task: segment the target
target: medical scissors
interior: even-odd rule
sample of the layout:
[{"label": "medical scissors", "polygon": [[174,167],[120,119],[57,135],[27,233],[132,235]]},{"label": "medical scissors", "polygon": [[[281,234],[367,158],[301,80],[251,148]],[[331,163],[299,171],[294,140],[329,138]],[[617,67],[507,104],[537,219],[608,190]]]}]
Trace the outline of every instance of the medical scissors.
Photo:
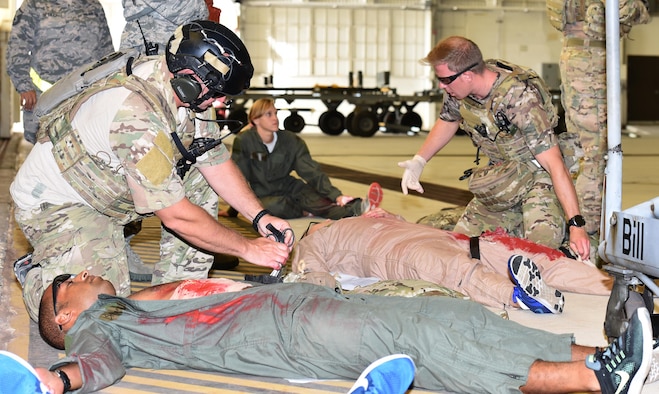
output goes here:
[{"label": "medical scissors", "polygon": [[[292,247],[294,245],[295,237],[293,230],[290,228],[284,228],[283,232],[276,229],[271,223],[267,223],[266,228],[271,232],[265,236],[267,238],[271,238],[278,242],[282,243],[286,243],[286,235],[290,232],[291,236],[289,241],[287,244],[288,247]],[[282,268],[273,270],[270,276],[272,277],[281,278],[283,266]]]}]

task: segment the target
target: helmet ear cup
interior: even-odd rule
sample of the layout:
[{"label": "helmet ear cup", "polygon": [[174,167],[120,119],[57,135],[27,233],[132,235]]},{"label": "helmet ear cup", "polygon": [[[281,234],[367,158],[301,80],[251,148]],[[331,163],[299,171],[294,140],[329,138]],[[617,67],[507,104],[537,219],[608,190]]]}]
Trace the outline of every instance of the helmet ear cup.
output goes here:
[{"label": "helmet ear cup", "polygon": [[172,78],[170,82],[173,89],[176,94],[182,103],[191,103],[198,98],[202,91],[200,84],[190,75],[183,75],[177,74]]}]

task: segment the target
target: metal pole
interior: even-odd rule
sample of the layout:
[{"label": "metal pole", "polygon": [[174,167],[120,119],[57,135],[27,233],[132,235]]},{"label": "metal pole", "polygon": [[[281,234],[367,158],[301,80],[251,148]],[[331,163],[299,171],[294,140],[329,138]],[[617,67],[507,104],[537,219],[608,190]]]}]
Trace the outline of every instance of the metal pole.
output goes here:
[{"label": "metal pole", "polygon": [[[607,105],[607,154],[608,158],[605,173],[605,193],[603,225],[604,237],[604,242],[610,239],[610,221],[613,211],[621,212],[622,182],[622,158],[621,135],[621,102],[620,53],[619,8],[619,0],[606,0],[606,43]],[[602,247],[600,250],[600,257],[605,258]]]}]

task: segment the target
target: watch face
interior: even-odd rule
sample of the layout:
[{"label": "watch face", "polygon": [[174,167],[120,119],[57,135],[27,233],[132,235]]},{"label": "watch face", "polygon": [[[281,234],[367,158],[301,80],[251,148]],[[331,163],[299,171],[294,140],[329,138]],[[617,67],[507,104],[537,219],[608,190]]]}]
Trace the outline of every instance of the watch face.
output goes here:
[{"label": "watch face", "polygon": [[577,215],[570,219],[569,224],[572,226],[582,227],[586,224],[584,219],[583,216],[579,215]]}]

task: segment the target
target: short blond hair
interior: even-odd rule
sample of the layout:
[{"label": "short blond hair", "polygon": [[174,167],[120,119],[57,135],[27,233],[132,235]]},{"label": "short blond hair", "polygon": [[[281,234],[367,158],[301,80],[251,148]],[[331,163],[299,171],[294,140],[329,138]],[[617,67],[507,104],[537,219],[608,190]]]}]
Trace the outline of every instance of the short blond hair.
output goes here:
[{"label": "short blond hair", "polygon": [[253,125],[253,120],[261,117],[269,109],[274,107],[275,103],[274,99],[270,98],[260,98],[253,103],[250,109],[248,117],[249,122]]},{"label": "short blond hair", "polygon": [[479,65],[474,67],[471,70],[479,75],[483,70],[484,66],[482,54],[478,46],[472,41],[464,37],[458,36],[451,36],[442,40],[434,47],[430,51],[425,58],[421,59],[420,63],[433,67],[440,64],[446,64],[451,71],[459,72],[466,69],[475,63]]}]

